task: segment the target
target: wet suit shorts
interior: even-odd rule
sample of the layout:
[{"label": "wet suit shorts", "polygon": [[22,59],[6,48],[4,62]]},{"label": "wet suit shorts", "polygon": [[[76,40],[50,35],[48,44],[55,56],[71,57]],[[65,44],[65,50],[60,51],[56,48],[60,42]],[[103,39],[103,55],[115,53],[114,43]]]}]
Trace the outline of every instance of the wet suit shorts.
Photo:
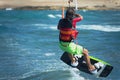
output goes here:
[{"label": "wet suit shorts", "polygon": [[83,52],[83,47],[74,43],[75,42],[64,42],[60,41],[59,43],[59,47],[64,51],[74,55],[77,54],[82,54]]}]

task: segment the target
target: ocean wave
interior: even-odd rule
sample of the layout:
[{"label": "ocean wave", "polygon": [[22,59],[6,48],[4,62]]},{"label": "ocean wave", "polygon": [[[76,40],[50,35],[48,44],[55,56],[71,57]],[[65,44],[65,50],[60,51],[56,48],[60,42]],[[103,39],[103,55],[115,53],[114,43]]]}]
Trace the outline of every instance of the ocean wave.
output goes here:
[{"label": "ocean wave", "polygon": [[[31,73],[32,72],[29,72],[25,74],[24,73],[22,77],[21,75],[21,79],[30,80],[30,79],[39,80],[68,80],[69,76],[68,72],[69,74],[69,71],[57,70],[58,71],[54,70],[56,71],[51,71],[41,72],[35,71]],[[60,74],[58,75],[56,77],[56,74]]]},{"label": "ocean wave", "polygon": [[[120,30],[120,26],[116,26],[106,25],[81,25],[76,27],[78,28],[76,29],[87,30],[93,30],[107,32],[119,32]],[[54,25],[48,25],[40,27],[40,28],[44,29],[48,29],[57,30],[57,24],[56,26]],[[39,24],[39,26],[40,26],[40,25]]]},{"label": "ocean wave", "polygon": [[61,14],[54,14],[56,15],[52,14],[48,14],[48,17],[51,18],[61,18]]},{"label": "ocean wave", "polygon": [[9,9],[9,11],[14,9],[12,8],[5,8],[7,9],[4,9],[8,11]]},{"label": "ocean wave", "polygon": [[48,17],[52,18],[56,18],[57,17],[52,14],[48,14]]},{"label": "ocean wave", "polygon": [[[13,77],[2,78],[0,79],[7,80],[5,79],[14,80],[87,80],[85,78],[81,76],[77,73],[75,72],[77,71],[70,68],[69,70],[59,70],[47,71],[43,72],[37,71],[33,71],[22,74],[24,75]],[[60,75],[55,75],[58,74]]]},{"label": "ocean wave", "polygon": [[120,26],[116,26],[104,25],[106,26],[102,25],[82,25],[77,27],[79,28],[78,29],[93,30],[101,31],[108,32],[119,32],[120,30]]},{"label": "ocean wave", "polygon": [[45,27],[49,25],[45,24],[32,24],[32,26],[40,26]]},{"label": "ocean wave", "polygon": [[60,17],[61,19],[62,15],[61,14],[57,14],[54,16]]},{"label": "ocean wave", "polygon": [[[120,26],[118,25],[114,26],[116,25],[78,25],[77,27],[78,31],[79,29],[82,30],[93,30],[107,32],[120,32]],[[57,30],[57,25],[49,24],[50,25],[46,24],[30,24],[33,26],[37,26],[38,29],[46,29]]]},{"label": "ocean wave", "polygon": [[[76,68],[70,68],[70,73],[71,73],[72,77],[71,76],[69,80],[86,80],[83,76],[80,76],[80,71],[77,69]],[[87,80],[89,80],[87,79]]]},{"label": "ocean wave", "polygon": [[45,56],[54,56],[56,54],[54,53],[45,53]]}]

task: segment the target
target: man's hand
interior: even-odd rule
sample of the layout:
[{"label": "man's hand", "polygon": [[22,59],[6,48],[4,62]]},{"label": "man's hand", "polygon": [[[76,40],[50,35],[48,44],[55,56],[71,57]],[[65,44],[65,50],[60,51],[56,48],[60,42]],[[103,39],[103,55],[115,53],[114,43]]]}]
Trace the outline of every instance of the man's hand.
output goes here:
[{"label": "man's hand", "polygon": [[83,18],[84,17],[79,14],[74,14],[74,16],[79,17],[81,17],[82,20]]}]

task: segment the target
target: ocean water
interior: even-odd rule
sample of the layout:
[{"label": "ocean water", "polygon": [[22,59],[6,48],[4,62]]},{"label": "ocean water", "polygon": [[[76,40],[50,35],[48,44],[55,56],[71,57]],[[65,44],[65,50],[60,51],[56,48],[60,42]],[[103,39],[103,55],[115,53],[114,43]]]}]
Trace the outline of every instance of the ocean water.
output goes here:
[{"label": "ocean water", "polygon": [[58,46],[58,36],[59,31],[57,30],[57,26],[58,22],[61,17],[61,11],[53,10],[43,10],[39,11],[27,10],[0,10],[0,80],[120,80],[120,68],[119,70],[120,64],[120,11],[113,10],[103,11],[90,11],[82,10],[76,12],[80,14],[85,18],[81,21],[82,22],[77,23],[77,28],[79,31],[79,35],[77,41],[78,43],[88,49],[90,53],[90,55],[101,59],[109,63],[114,66],[114,68],[111,74],[106,78],[98,78],[72,68],[65,64],[60,60],[60,56],[61,56],[63,52]]}]

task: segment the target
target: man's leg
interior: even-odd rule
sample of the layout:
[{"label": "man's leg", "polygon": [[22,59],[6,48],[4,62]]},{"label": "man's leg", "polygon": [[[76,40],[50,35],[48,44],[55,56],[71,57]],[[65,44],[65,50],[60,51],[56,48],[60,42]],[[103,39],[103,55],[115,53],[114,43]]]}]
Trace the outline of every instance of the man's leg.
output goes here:
[{"label": "man's leg", "polygon": [[74,63],[76,61],[73,55],[69,53],[68,55],[71,61],[71,63]]},{"label": "man's leg", "polygon": [[89,55],[88,54],[88,50],[87,49],[83,49],[83,54],[85,58],[89,71],[95,70],[97,68],[93,67],[95,66],[91,64]]},{"label": "man's leg", "polygon": [[71,65],[74,67],[76,67],[78,64],[78,60],[77,62],[76,58],[73,56],[74,55],[69,53],[68,55],[71,61]]}]

